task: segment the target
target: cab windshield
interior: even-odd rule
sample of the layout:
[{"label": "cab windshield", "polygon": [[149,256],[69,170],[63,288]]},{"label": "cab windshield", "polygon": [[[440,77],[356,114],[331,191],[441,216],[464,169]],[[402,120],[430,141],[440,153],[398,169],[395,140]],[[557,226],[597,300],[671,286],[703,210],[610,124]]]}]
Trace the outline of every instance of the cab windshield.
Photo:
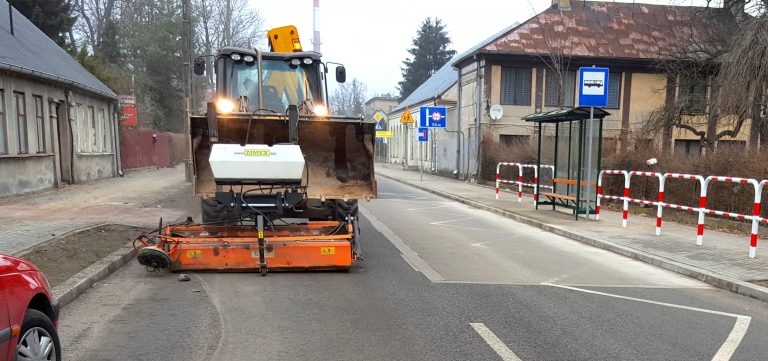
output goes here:
[{"label": "cab windshield", "polygon": [[[302,106],[306,102],[321,98],[320,90],[316,65],[312,64],[308,65],[304,64],[297,66],[291,65],[289,61],[281,60],[262,60],[262,69],[263,109],[279,113],[284,113],[289,105]],[[258,66],[255,61],[250,63],[242,62],[237,62],[227,59],[228,63],[225,72],[227,88],[227,96],[234,100],[242,96],[248,97],[248,112],[259,110],[259,95]]]}]

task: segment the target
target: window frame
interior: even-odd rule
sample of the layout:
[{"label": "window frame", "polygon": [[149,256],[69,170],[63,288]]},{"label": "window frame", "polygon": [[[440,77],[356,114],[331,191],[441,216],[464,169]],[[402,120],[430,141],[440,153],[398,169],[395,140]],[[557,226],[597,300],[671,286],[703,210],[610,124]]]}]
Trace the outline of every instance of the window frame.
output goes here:
[{"label": "window frame", "polygon": [[[695,78],[683,77],[679,78],[677,86],[677,94],[678,100],[683,102],[682,107],[684,114],[695,115],[705,114],[707,111],[709,100],[710,91],[708,82],[708,78],[705,76],[700,78]],[[692,102],[691,99],[684,99],[692,94],[702,95],[703,99],[700,103],[701,104]],[[696,87],[703,87],[703,94],[696,93]],[[684,90],[686,94],[683,94]]]},{"label": "window frame", "polygon": [[87,127],[87,153],[93,153],[98,150],[97,123],[95,115],[96,115],[94,106],[89,105],[86,109]]},{"label": "window frame", "polygon": [[[606,109],[620,109],[621,107],[622,101],[621,97],[622,93],[622,88],[623,72],[609,72],[609,78],[608,101]],[[610,98],[611,86],[615,82],[611,80],[611,76],[618,76],[618,85],[616,88],[616,103],[615,107],[611,105],[610,101],[611,97]]]},{"label": "window frame", "polygon": [[[18,154],[29,154],[29,141],[28,136],[29,132],[27,120],[26,103],[25,93],[23,92],[14,91],[14,99],[16,115],[16,122],[17,128],[16,130],[18,143],[17,148]],[[21,100],[21,105],[20,107],[19,100]],[[24,134],[22,135],[22,128]]]},{"label": "window frame", "polygon": [[[558,94],[563,94],[563,104],[554,104],[558,101],[550,98],[550,77],[554,77],[557,78],[557,74],[553,71],[546,70],[544,78],[544,83],[545,87],[544,92],[544,107],[575,107],[576,103],[576,85],[578,76],[576,71],[568,70],[565,71],[565,78],[563,82],[565,89],[565,91],[558,89]],[[573,76],[570,92],[570,99],[568,99],[569,95],[567,91],[568,89],[568,77]],[[559,87],[559,83],[555,84]],[[570,104],[568,104],[568,100],[570,100]]]},{"label": "window frame", "polygon": [[[532,86],[533,75],[532,68],[501,66],[500,97],[500,104],[511,106],[525,106],[530,107],[532,103],[533,84]],[[520,95],[522,99],[517,99],[516,92],[516,86],[518,82],[517,78],[519,73],[524,73],[527,77],[527,94]],[[512,88],[508,89],[506,86],[506,76],[508,71],[512,71],[514,76],[511,82]]]},{"label": "window frame", "polygon": [[110,147],[108,146],[110,143],[108,137],[110,133],[108,130],[110,124],[106,120],[106,112],[104,108],[99,108],[99,112],[97,113],[98,117],[98,122],[101,128],[101,152],[104,153],[111,151]]},{"label": "window frame", "polygon": [[2,145],[0,148],[0,155],[7,155],[9,151],[8,142],[7,132],[8,128],[7,128],[5,104],[5,89],[0,89],[0,140],[2,140]]},{"label": "window frame", "polygon": [[46,153],[47,147],[46,148],[45,127],[45,123],[44,104],[42,96],[33,94],[33,99],[35,110],[35,124],[36,128],[35,130],[37,142],[37,148],[36,153],[41,154]]}]

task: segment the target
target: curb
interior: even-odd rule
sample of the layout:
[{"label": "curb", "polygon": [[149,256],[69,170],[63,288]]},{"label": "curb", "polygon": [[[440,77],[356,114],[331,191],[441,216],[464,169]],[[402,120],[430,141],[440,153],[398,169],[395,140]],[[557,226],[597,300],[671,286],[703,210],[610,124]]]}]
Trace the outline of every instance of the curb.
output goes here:
[{"label": "curb", "polygon": [[376,173],[378,175],[442,197],[446,198],[483,210],[577,241],[583,243],[644,262],[676,273],[690,277],[709,284],[715,287],[764,301],[768,302],[768,288],[720,275],[702,268],[669,259],[642,251],[637,250],[608,241],[589,237],[568,229],[548,224],[475,201],[448,193],[432,189],[425,186],[384,174]]},{"label": "curb", "polygon": [[52,293],[59,301],[61,307],[65,306],[74,300],[97,282],[105,278],[129,262],[135,255],[132,245],[129,243],[71,277],[67,280],[53,288]]}]

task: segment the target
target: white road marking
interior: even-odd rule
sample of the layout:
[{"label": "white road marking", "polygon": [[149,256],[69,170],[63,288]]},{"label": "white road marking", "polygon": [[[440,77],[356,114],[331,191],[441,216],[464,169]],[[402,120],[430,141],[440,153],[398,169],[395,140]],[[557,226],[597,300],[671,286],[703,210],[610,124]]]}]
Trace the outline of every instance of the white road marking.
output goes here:
[{"label": "white road marking", "polygon": [[521,361],[521,359],[512,351],[489,329],[482,323],[469,323],[475,330],[498,355],[505,361]]},{"label": "white road marking", "polygon": [[[428,223],[431,225],[443,225],[446,223],[450,223],[464,220],[468,220],[475,219],[475,217],[461,217],[463,218],[451,219],[443,221],[439,221]],[[459,226],[453,226],[456,227],[461,227]]]},{"label": "white road marking", "polygon": [[417,268],[412,264],[404,254],[400,254],[401,256],[404,260],[414,271],[419,272]]},{"label": "white road marking", "polygon": [[439,208],[443,208],[451,206],[450,204],[444,204],[442,205],[438,205],[429,207],[419,208],[409,208],[406,210],[410,211],[414,211],[431,210]]},{"label": "white road marking", "polygon": [[712,359],[712,361],[726,361],[730,359],[742,340],[747,331],[751,318],[748,316],[687,306],[656,301],[613,294],[574,287],[547,283],[542,283],[542,285],[567,289],[581,292],[627,300],[686,310],[736,318],[736,322],[729,335]]},{"label": "white road marking", "polygon": [[469,246],[483,248],[487,248],[489,247],[484,244],[487,242],[477,242],[479,243],[474,243]]},{"label": "white road marking", "polygon": [[423,259],[414,251],[410,247],[404,243],[402,239],[380,221],[369,211],[364,206],[360,206],[359,210],[367,220],[368,219],[375,229],[390,241],[395,246],[414,269],[421,273],[432,282],[443,281],[446,279],[435,270]]}]

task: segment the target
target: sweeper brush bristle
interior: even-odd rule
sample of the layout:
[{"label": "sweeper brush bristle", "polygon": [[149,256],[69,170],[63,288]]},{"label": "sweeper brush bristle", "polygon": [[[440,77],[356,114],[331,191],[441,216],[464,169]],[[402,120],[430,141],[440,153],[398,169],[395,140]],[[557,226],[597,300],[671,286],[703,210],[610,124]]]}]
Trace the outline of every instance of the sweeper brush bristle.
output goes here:
[{"label": "sweeper brush bristle", "polygon": [[150,246],[141,249],[138,253],[136,257],[138,262],[149,270],[155,271],[161,269],[169,267],[171,260],[169,255],[159,248]]}]

